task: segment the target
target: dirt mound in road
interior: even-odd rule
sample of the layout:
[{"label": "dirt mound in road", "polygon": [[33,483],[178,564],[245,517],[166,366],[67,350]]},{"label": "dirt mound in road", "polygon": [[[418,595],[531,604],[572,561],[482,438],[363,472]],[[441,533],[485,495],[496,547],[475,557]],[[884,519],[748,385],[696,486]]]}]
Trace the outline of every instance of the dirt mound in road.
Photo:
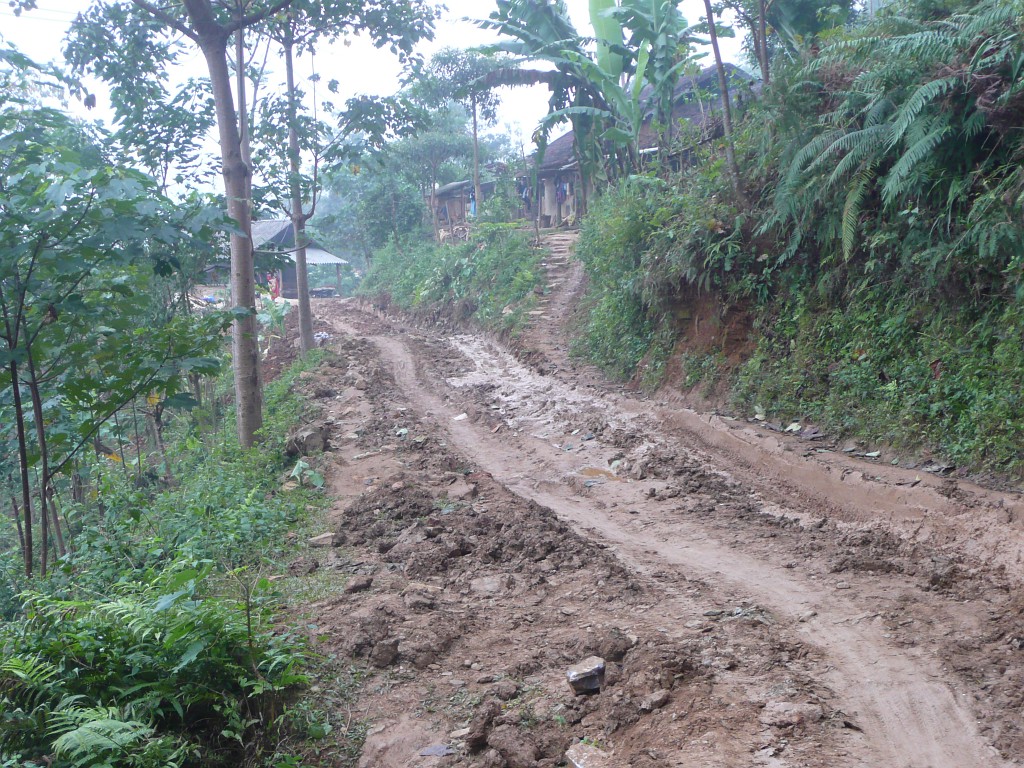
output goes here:
[{"label": "dirt mound in road", "polygon": [[[451,484],[434,491],[396,476],[390,486],[378,489],[358,500],[345,511],[339,530],[352,544],[372,546],[391,563],[401,564],[406,574],[413,577],[443,575],[447,584],[457,580],[460,575],[487,566],[499,566],[510,573],[521,573],[529,570],[536,564],[540,572],[580,570],[586,564],[600,563],[607,572],[606,581],[613,576],[625,587],[629,582],[627,573],[609,557],[573,532],[548,510],[534,503],[501,498],[501,490],[489,475],[478,473],[463,477],[453,472],[447,472]],[[434,454],[437,463],[450,464],[441,460]]]},{"label": "dirt mound in road", "polygon": [[[512,494],[486,474],[401,470],[375,483],[341,513],[338,528],[351,552],[354,591],[320,606],[317,622],[325,648],[365,662],[372,670],[364,702],[380,721],[420,733],[415,752],[386,758],[380,756],[396,749],[392,726],[370,735],[365,766],[437,765],[415,759],[434,746],[447,757],[441,765],[546,768],[564,764],[566,750],[579,741],[600,753],[614,751],[612,766],[668,766],[678,744],[691,743],[694,754],[718,761],[694,765],[738,764],[754,745],[766,758],[786,752],[832,754],[829,733],[842,728],[842,715],[828,707],[827,692],[808,683],[797,670],[808,654],[802,645],[776,636],[771,615],[750,604],[703,610],[704,591],[700,582],[686,583],[695,601],[689,615],[667,615],[658,608],[662,589],[631,576],[602,546],[576,535],[546,508]],[[592,696],[576,696],[565,679],[567,668],[593,655],[606,660],[602,692]],[[447,466],[451,459],[441,450],[432,454],[429,463]],[[416,711],[411,723],[401,724],[410,707]],[[398,455],[416,458],[418,452],[408,449]]]}]

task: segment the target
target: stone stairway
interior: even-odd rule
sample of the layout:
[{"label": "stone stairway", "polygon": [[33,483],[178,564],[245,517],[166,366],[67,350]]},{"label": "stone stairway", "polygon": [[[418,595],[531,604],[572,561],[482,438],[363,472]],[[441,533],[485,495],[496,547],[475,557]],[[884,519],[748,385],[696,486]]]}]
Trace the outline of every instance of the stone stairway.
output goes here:
[{"label": "stone stairway", "polygon": [[525,340],[532,362],[541,369],[565,369],[571,367],[568,357],[567,327],[583,286],[583,274],[582,265],[572,257],[578,235],[576,231],[558,231],[542,234],[539,245],[549,252],[542,262],[547,277],[544,293],[538,297],[536,308],[529,313],[531,317]]},{"label": "stone stairway", "polygon": [[551,309],[560,307],[564,288],[569,281],[574,263],[572,256],[578,236],[578,232],[556,232],[542,235],[540,242],[541,246],[549,251],[549,255],[542,263],[547,273],[547,289],[538,302],[537,316],[544,317]]}]

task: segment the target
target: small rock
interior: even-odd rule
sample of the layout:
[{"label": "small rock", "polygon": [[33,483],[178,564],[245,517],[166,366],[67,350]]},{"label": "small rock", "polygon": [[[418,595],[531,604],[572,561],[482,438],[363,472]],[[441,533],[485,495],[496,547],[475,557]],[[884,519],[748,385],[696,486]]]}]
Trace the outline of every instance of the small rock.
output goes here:
[{"label": "small rock", "polygon": [[328,532],[311,538],[307,542],[310,547],[318,548],[337,547],[343,543],[343,537],[339,537],[338,533]]},{"label": "small rock", "polygon": [[404,604],[410,609],[416,611],[425,611],[432,610],[436,605],[436,596],[429,591],[412,589],[404,592],[402,596]]},{"label": "small rock", "polygon": [[759,720],[763,725],[779,727],[789,727],[805,723],[817,723],[824,717],[820,706],[812,704],[774,701],[766,704],[760,715]]},{"label": "small rock", "polygon": [[370,576],[354,576],[349,579],[344,588],[345,594],[354,594],[368,590],[372,585],[374,579]]},{"label": "small rock", "polygon": [[484,594],[496,594],[504,591],[507,587],[509,577],[505,575],[495,575],[491,576],[483,576],[472,579],[470,583],[470,589],[474,592]]},{"label": "small rock", "polygon": [[517,697],[521,689],[516,683],[510,680],[505,680],[497,684],[490,692],[488,693],[502,701],[509,701]]},{"label": "small rock", "polygon": [[488,736],[487,745],[497,750],[505,761],[508,768],[536,768],[539,753],[535,744],[530,741],[528,736],[512,725],[502,725],[495,728]]},{"label": "small rock", "polygon": [[566,763],[573,768],[612,768],[612,758],[610,754],[592,745],[581,743],[575,743],[565,754]]},{"label": "small rock", "polygon": [[501,713],[502,706],[500,701],[493,699],[487,699],[477,710],[472,719],[468,728],[469,732],[465,737],[467,748],[472,752],[478,752],[486,746],[488,733],[493,722]]},{"label": "small rock", "polygon": [[385,668],[393,663],[398,657],[398,649],[399,641],[395,638],[394,640],[378,642],[374,646],[370,654],[369,659],[370,663],[379,668]]},{"label": "small rock", "polygon": [[844,581],[841,581],[836,584],[835,588],[839,590],[845,590],[851,588],[850,584]]},{"label": "small rock", "polygon": [[641,701],[640,708],[640,712],[651,712],[665,706],[670,701],[670,692],[666,689],[661,689],[648,695]]},{"label": "small rock", "polygon": [[613,627],[598,635],[596,642],[597,655],[612,662],[619,662],[623,660],[628,652],[636,645],[637,639],[626,635],[618,627]]},{"label": "small rock", "polygon": [[493,683],[497,679],[495,675],[482,675],[476,679],[476,683],[482,685]]},{"label": "small rock", "polygon": [[605,659],[596,656],[592,656],[571,667],[566,672],[567,679],[574,692],[578,695],[599,693],[604,684],[605,674]]},{"label": "small rock", "polygon": [[291,574],[297,576],[308,575],[316,571],[319,567],[318,561],[312,558],[300,557],[289,564],[288,569]]},{"label": "small rock", "polygon": [[464,728],[452,731],[449,735],[450,739],[457,740],[463,739],[470,734],[470,728],[466,727],[468,728]]},{"label": "small rock", "polygon": [[286,452],[290,457],[301,456],[308,456],[326,451],[329,445],[329,429],[325,423],[314,423],[299,428],[289,437],[286,443]]}]

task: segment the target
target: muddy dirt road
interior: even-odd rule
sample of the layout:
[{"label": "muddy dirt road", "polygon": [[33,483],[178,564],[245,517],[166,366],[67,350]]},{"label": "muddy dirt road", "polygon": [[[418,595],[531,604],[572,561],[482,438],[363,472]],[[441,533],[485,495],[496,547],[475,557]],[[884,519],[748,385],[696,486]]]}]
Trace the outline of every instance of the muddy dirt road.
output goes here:
[{"label": "muddy dirt road", "polygon": [[[361,766],[483,765],[495,768],[567,765],[596,766],[958,768],[1024,765],[1024,622],[1021,499],[951,481],[875,465],[667,402],[633,397],[567,360],[563,333],[581,279],[564,242],[554,242],[550,292],[516,354],[481,336],[410,327],[397,318],[380,318],[350,301],[317,303],[338,357],[315,386],[327,387],[326,416],[334,447],[328,458],[339,548],[328,557],[337,579],[331,596],[310,607],[327,647],[366,660],[373,671],[362,705],[372,724]],[[567,667],[595,654],[606,661],[606,685],[598,695],[577,697],[564,681]]]}]

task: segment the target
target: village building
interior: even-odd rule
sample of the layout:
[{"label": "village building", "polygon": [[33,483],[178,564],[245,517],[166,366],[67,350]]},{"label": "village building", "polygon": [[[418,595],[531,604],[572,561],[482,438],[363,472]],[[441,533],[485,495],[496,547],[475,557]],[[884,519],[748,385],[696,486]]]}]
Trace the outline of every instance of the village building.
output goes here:
[{"label": "village building", "polygon": [[[285,259],[285,263],[267,271],[271,292],[289,299],[298,299],[295,244],[292,222],[288,219],[252,221],[252,238],[257,257],[278,255]],[[314,296],[330,296],[341,289],[342,268],[349,262],[328,252],[313,239],[309,239],[306,245],[306,266],[334,266],[336,286],[314,289],[309,292]]]},{"label": "village building", "polygon": [[[544,228],[576,225],[583,214],[584,201],[594,189],[584,190],[576,156],[574,135],[571,130],[548,145],[537,168],[538,208],[539,225]],[[697,130],[693,140],[702,142],[719,138],[722,132],[717,69],[713,66],[704,69],[699,74],[680,78],[674,92],[674,103],[670,131],[677,136],[684,125],[690,130]],[[755,85],[753,77],[732,64],[725,64],[732,103],[739,104]],[[640,132],[639,148],[642,155],[652,156],[657,153],[662,138],[658,128],[648,117]],[[665,160],[677,169],[690,162],[691,150],[685,143],[670,142]],[[645,90],[640,99],[648,98]]]}]

